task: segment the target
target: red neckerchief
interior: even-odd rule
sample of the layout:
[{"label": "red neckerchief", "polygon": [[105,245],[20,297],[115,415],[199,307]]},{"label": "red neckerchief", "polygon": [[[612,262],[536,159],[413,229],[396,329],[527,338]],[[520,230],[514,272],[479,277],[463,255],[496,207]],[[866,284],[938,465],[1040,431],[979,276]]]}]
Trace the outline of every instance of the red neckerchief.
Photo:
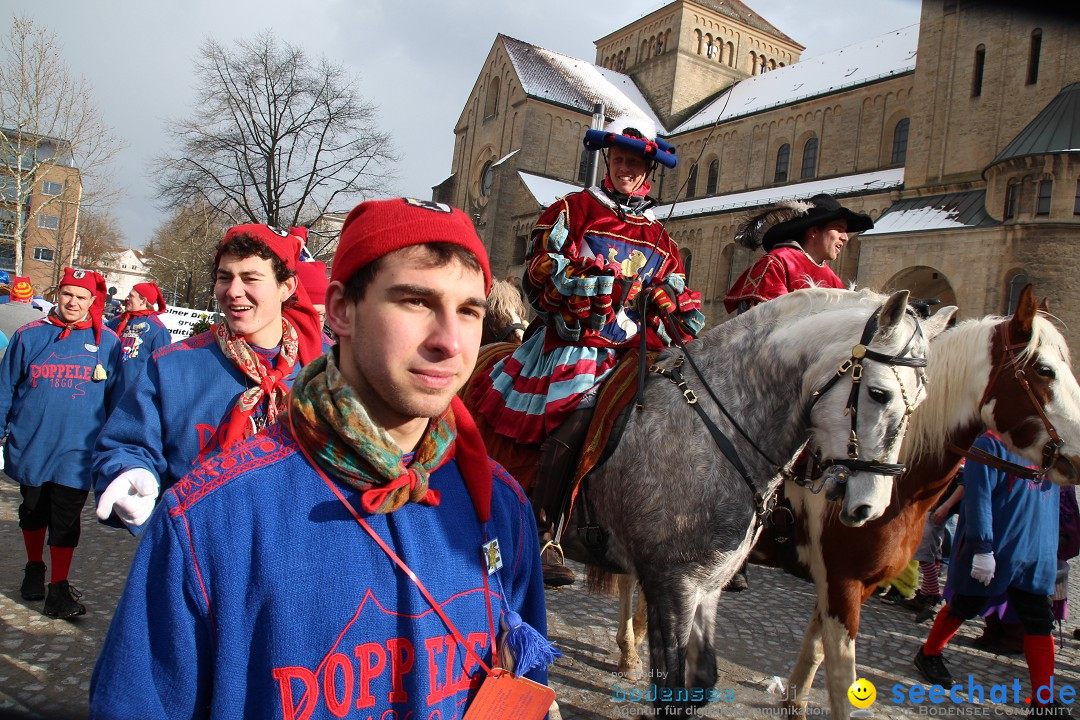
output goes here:
[{"label": "red neckerchief", "polygon": [[72,330],[78,330],[87,329],[92,327],[92,321],[88,318],[84,320],[73,323],[67,323],[51,312],[45,319],[52,324],[63,328],[58,338],[62,340],[69,336]]},{"label": "red neckerchief", "polygon": [[116,331],[117,335],[121,335],[124,331],[132,318],[143,317],[157,313],[157,311],[152,309],[143,309],[145,310],[129,311],[122,312],[120,316],[120,321],[117,326]]}]

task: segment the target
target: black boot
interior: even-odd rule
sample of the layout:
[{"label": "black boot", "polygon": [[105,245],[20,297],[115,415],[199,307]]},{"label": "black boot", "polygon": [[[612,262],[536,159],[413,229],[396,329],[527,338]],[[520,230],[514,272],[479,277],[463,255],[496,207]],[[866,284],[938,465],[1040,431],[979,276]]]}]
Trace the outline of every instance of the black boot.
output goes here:
[{"label": "black boot", "polygon": [[67,580],[48,584],[48,593],[42,613],[48,617],[66,619],[85,614],[86,610],[84,606],[77,601],[83,596],[78,590],[71,586]]},{"label": "black boot", "polygon": [[542,571],[545,585],[555,587],[570,585],[577,579],[575,573],[565,565],[563,553],[559,542],[561,538],[556,536],[558,522],[562,514],[591,418],[593,408],[575,410],[545,440],[542,446],[532,500],[540,536]]},{"label": "black boot", "polygon": [[46,566],[44,562],[36,561],[38,562],[27,562],[25,566],[24,577],[20,590],[22,598],[29,601],[37,601],[45,598],[45,578]]}]

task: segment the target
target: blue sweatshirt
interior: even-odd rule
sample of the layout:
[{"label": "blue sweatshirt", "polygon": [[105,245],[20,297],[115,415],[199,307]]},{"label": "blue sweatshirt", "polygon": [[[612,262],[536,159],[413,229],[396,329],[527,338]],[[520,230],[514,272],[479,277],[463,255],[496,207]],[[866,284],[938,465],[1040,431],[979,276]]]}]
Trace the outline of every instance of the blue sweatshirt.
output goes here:
[{"label": "blue sweatshirt", "polygon": [[[0,413],[6,437],[4,452],[6,474],[21,484],[36,487],[48,482],[88,491],[91,487],[91,454],[96,437],[105,423],[107,411],[115,404],[124,386],[120,379],[121,356],[119,339],[110,329],[102,328],[100,346],[96,345],[93,328],[74,330],[63,340],[58,339],[63,328],[39,319],[16,330],[0,365]],[[92,380],[94,369],[100,363],[108,377],[102,381]]]},{"label": "blue sweatshirt", "polygon": [[[168,488],[187,473],[193,465],[219,452],[230,412],[241,394],[254,384],[221,351],[210,331],[163,347],[155,352],[143,368],[126,380],[128,389],[105,425],[96,445],[93,463],[97,491],[103,491],[111,480],[125,470],[138,467],[149,470],[157,476],[161,489]],[[300,368],[299,362],[285,382],[290,385]],[[265,415],[254,418],[260,428]],[[264,353],[269,359],[278,353],[273,350]]]},{"label": "blue sweatshirt", "polygon": [[[142,362],[147,361],[156,350],[167,345],[172,342],[169,332],[157,315],[148,315],[131,318],[122,334],[119,333],[124,361],[135,360]],[[105,324],[110,328],[116,331],[123,317],[122,313]]]},{"label": "blue sweatshirt", "polygon": [[[464,652],[418,589],[361,527],[305,459],[284,427],[279,424],[205,463],[168,491],[149,521],[91,680],[90,718],[307,718],[461,718],[484,673]],[[337,484],[342,494],[422,581],[466,640],[490,666],[491,640],[485,596],[482,550],[485,534],[455,460],[431,474],[429,486],[442,494],[439,506],[410,503],[390,514],[366,515],[353,488]],[[488,536],[499,540],[503,567],[488,578],[496,634],[503,603],[546,636],[544,596],[534,515],[519,485],[495,463]],[[527,675],[545,684],[546,669]]]},{"label": "blue sweatshirt", "polygon": [[[1025,480],[970,459],[966,462],[963,474],[965,493],[962,499],[947,586],[961,594],[992,597],[1002,594],[1010,587],[1040,595],[1052,595],[1055,579],[1059,513],[1059,487],[1048,481]],[[1031,465],[1026,459],[1008,450],[1000,440],[984,433],[973,445],[1007,461],[1027,467]],[[993,552],[995,557],[995,574],[988,587],[970,576],[973,554]]]}]

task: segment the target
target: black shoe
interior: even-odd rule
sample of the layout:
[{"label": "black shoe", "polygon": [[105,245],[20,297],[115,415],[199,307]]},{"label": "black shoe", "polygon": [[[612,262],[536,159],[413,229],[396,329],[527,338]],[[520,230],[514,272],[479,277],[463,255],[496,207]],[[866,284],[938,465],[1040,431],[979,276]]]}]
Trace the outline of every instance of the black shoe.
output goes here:
[{"label": "black shoe", "polygon": [[24,577],[20,590],[22,598],[29,601],[35,601],[44,599],[46,594],[45,587],[45,578],[46,566],[44,562],[27,562],[25,566]]},{"label": "black shoe", "polygon": [[920,672],[924,679],[933,684],[942,686],[944,688],[951,688],[953,684],[953,679],[941,655],[931,656],[925,655],[921,647],[914,659],[914,665]]},{"label": "black shoe", "polygon": [[924,594],[920,591],[918,591],[910,598],[899,601],[896,605],[913,612],[918,613],[929,607],[935,607],[941,600],[941,596],[932,596]]},{"label": "black shoe", "polygon": [[745,571],[740,569],[731,579],[722,592],[741,592],[749,588],[748,581]]},{"label": "black shoe", "polygon": [[544,585],[548,587],[560,587],[573,584],[577,578],[573,570],[566,566],[561,552],[553,545],[547,545],[541,553],[542,574]]},{"label": "black shoe", "polygon": [[66,579],[60,582],[48,584],[48,593],[42,614],[52,618],[66,619],[85,614],[86,610],[84,606],[77,601],[83,596],[77,589],[71,586]]},{"label": "black shoe", "polygon": [[884,603],[894,605],[896,605],[906,600],[902,593],[894,587],[890,587],[886,593],[879,595],[879,599]]}]

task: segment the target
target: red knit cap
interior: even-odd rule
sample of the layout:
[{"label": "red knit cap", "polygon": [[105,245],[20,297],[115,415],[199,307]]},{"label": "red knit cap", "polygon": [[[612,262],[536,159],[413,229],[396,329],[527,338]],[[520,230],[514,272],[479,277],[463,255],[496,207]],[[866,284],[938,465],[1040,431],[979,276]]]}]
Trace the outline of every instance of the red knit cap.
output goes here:
[{"label": "red knit cap", "polygon": [[456,244],[470,251],[478,260],[483,271],[486,294],[491,288],[491,275],[487,252],[467,215],[461,211],[444,204],[410,198],[365,201],[352,210],[344,222],[332,265],[331,281],[347,282],[355,273],[373,261],[393,251],[421,244],[441,242]]},{"label": "red knit cap", "polygon": [[33,289],[29,277],[23,276],[15,276],[10,292],[10,300],[18,302],[30,303],[33,297]]},{"label": "red knit cap", "polygon": [[298,262],[296,270],[300,284],[304,286],[310,298],[314,304],[325,304],[325,296],[329,281],[327,277],[327,267],[325,263],[317,261]]},{"label": "red knit cap", "polygon": [[106,282],[103,276],[95,271],[75,269],[69,267],[65,269],[63,278],[60,282],[58,287],[69,286],[76,286],[90,291],[93,296],[93,301],[88,311],[95,335],[95,342],[100,345],[102,320],[107,294]]},{"label": "red knit cap", "polygon": [[[298,332],[300,363],[305,365],[318,357],[322,354],[322,321],[302,283],[298,283],[295,293],[296,303],[288,305],[283,305],[282,314],[292,322]],[[304,239],[298,234],[279,230],[263,224],[247,224],[232,227],[226,232],[215,258],[215,268],[220,260],[222,246],[232,238],[241,235],[246,235],[266,245],[291,270],[296,271]]]},{"label": "red knit cap", "polygon": [[133,289],[147,301],[151,306],[158,305],[155,314],[161,314],[167,311],[167,307],[162,294],[158,286],[152,282],[140,283],[133,286]]}]

